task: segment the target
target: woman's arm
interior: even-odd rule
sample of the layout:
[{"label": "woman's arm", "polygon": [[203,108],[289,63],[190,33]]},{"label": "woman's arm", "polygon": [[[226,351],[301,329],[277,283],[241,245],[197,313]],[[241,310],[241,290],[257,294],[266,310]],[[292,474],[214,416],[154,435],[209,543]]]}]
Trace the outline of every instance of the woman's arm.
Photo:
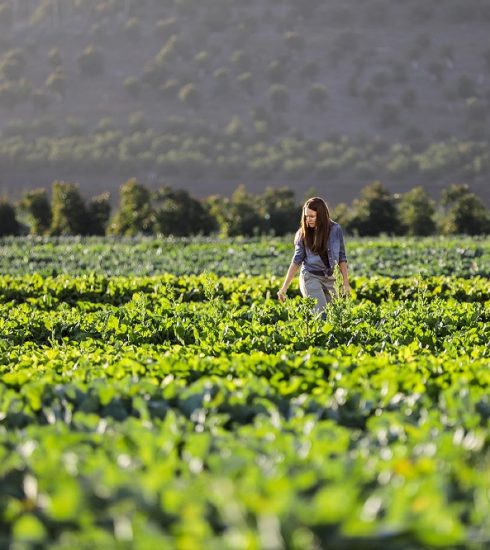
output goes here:
[{"label": "woman's arm", "polygon": [[349,294],[351,290],[348,278],[348,273],[347,262],[345,261],[340,261],[338,265],[343,279],[343,286],[344,292],[345,294]]},{"label": "woman's arm", "polygon": [[281,302],[285,301],[286,297],[286,292],[292,281],[295,276],[300,268],[300,265],[293,262],[291,262],[286,276],[282,286],[280,290],[279,290],[277,294],[278,298]]}]

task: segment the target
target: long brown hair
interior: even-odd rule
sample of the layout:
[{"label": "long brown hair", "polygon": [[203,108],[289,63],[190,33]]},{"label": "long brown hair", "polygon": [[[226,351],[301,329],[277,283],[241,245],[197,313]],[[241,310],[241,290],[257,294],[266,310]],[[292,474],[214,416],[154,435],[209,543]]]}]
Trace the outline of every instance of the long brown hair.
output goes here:
[{"label": "long brown hair", "polygon": [[[305,244],[312,252],[317,253],[320,251],[326,251],[330,231],[331,221],[329,209],[327,203],[322,198],[314,197],[307,200],[304,205],[302,211],[300,232]],[[305,212],[306,208],[313,210],[317,213],[315,228],[308,227],[305,216]]]}]

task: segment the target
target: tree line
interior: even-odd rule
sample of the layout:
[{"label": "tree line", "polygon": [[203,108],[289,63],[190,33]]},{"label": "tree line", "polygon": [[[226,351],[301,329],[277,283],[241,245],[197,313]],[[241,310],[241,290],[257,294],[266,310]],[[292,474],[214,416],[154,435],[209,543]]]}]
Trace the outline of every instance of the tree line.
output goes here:
[{"label": "tree line", "polygon": [[[112,214],[109,193],[103,193],[86,200],[82,195],[77,183],[54,181],[50,193],[44,188],[27,191],[18,202],[12,203],[6,198],[0,199],[0,236],[29,234],[50,236],[77,235],[85,236],[94,235],[133,236],[139,234],[185,236],[197,235],[250,236],[265,234],[284,235],[295,231],[299,224],[301,208],[292,189],[267,187],[261,195],[250,194],[243,184],[237,187],[231,196],[212,195],[204,199],[197,199],[186,191],[165,186],[152,190],[135,179],[130,179],[120,186],[119,208]],[[393,194],[378,180],[362,189],[359,197],[350,204],[341,203],[332,210],[332,218],[339,222],[348,234],[363,236],[390,235],[403,235],[462,234],[477,235],[490,233],[490,212],[478,196],[472,192],[466,184],[454,184],[443,190],[439,202],[434,201],[422,187],[416,187],[403,194]],[[319,194],[314,190],[310,190],[309,195]]]}]

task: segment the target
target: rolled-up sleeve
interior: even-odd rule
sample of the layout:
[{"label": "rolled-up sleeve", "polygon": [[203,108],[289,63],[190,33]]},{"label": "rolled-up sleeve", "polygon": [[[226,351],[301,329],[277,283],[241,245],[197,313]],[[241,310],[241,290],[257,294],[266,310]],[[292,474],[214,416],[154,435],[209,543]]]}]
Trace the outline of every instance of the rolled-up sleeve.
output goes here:
[{"label": "rolled-up sleeve", "polygon": [[339,240],[340,244],[339,251],[339,263],[342,262],[347,262],[347,258],[346,253],[343,232],[340,226],[339,225],[338,231],[339,229]]},{"label": "rolled-up sleeve", "polygon": [[299,232],[295,236],[294,242],[295,248],[294,254],[292,260],[295,264],[300,265],[302,264],[306,256],[306,252],[304,243]]}]

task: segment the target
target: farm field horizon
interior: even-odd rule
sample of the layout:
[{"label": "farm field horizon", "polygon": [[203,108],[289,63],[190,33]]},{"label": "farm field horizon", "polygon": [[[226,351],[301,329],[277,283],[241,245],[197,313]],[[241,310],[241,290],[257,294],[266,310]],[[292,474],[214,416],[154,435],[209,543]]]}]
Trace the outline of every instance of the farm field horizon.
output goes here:
[{"label": "farm field horizon", "polygon": [[490,543],[490,238],[459,237],[346,239],[352,296],[331,303],[325,322],[313,317],[294,280],[284,305],[275,298],[293,254],[292,238],[224,239],[110,238],[0,238],[0,548],[93,548],[334,549],[485,549]]}]

